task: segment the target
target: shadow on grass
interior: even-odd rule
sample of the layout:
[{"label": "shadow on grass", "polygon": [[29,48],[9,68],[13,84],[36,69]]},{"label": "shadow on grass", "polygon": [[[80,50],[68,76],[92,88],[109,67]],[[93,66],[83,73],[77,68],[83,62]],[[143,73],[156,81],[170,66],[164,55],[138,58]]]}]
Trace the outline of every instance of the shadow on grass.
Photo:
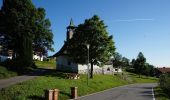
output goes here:
[{"label": "shadow on grass", "polygon": [[45,100],[45,98],[40,96],[34,95],[33,96],[29,96],[28,99],[35,100]]},{"label": "shadow on grass", "polygon": [[61,91],[58,93],[68,96],[70,98],[71,98],[71,94],[67,93],[63,91]]},{"label": "shadow on grass", "polygon": [[[28,96],[28,99],[31,100],[45,100],[45,97],[34,95],[30,96]],[[68,96],[68,98],[71,98],[71,95],[70,94],[63,91],[60,91],[59,94],[60,96],[60,94]]]},{"label": "shadow on grass", "polygon": [[168,96],[168,94],[164,91],[161,89],[154,89],[155,97],[158,98],[166,98],[166,100],[170,100],[170,96]]},{"label": "shadow on grass", "polygon": [[40,70],[44,70],[42,74],[40,74],[40,76],[53,77],[58,77],[60,79],[65,79],[66,77],[67,76],[63,73],[61,72],[57,72],[55,69],[45,69],[41,68]]}]

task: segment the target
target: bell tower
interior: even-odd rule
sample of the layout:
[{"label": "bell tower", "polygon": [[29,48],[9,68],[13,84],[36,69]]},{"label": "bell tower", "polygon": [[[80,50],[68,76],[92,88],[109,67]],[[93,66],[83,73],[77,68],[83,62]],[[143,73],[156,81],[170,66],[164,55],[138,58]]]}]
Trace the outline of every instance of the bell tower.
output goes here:
[{"label": "bell tower", "polygon": [[72,18],[71,18],[69,26],[67,28],[67,34],[66,39],[67,41],[72,38],[76,27],[75,26],[73,22]]}]

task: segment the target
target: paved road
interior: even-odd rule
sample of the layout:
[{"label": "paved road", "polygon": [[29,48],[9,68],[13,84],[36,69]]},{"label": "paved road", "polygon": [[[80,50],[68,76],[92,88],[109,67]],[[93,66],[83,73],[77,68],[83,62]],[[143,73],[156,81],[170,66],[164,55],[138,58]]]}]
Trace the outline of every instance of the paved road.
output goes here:
[{"label": "paved road", "polygon": [[33,73],[27,75],[17,76],[6,79],[1,79],[0,82],[0,89],[5,88],[18,83],[28,80],[32,79],[36,77],[39,77],[37,76],[41,74],[45,71],[47,70],[38,70]]},{"label": "paved road", "polygon": [[91,95],[78,98],[78,100],[156,100],[152,98],[154,97],[153,95],[152,88],[158,85],[155,83],[152,84],[136,84],[124,86],[119,87],[103,91],[104,92],[96,93]]}]

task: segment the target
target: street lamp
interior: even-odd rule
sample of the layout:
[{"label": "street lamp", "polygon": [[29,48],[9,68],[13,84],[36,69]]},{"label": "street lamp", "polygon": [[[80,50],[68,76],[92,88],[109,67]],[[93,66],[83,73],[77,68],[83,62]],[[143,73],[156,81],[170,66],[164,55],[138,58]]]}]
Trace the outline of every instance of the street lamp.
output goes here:
[{"label": "street lamp", "polygon": [[86,44],[86,46],[88,50],[88,55],[87,68],[87,84],[88,86],[89,74],[89,52],[90,44]]}]

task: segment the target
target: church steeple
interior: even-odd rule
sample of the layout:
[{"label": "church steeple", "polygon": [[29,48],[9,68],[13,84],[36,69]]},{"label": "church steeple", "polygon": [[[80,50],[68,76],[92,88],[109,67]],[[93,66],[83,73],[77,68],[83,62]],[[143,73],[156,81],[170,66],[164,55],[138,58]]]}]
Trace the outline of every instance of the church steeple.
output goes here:
[{"label": "church steeple", "polygon": [[73,19],[71,18],[69,26],[67,28],[67,38],[66,36],[67,41],[72,38],[76,27],[75,26],[73,22]]},{"label": "church steeple", "polygon": [[67,29],[71,28],[75,28],[75,26],[72,18],[71,18],[69,26],[68,25]]}]

